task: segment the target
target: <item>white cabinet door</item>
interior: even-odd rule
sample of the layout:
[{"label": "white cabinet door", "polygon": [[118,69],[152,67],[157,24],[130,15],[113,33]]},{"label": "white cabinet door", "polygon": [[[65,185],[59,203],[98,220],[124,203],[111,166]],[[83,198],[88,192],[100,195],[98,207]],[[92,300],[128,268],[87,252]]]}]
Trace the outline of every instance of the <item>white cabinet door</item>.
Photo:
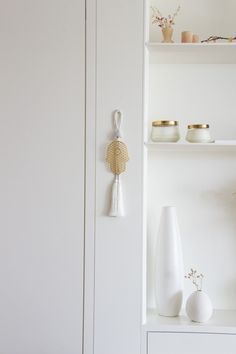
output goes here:
[{"label": "white cabinet door", "polygon": [[214,354],[234,354],[236,351],[236,335],[213,334],[193,333],[148,333],[148,354]]},{"label": "white cabinet door", "polygon": [[[97,28],[96,39],[97,56],[96,77],[96,152],[96,219],[95,242],[95,287],[94,291],[95,299],[94,324],[94,354],[136,354],[140,352],[142,275],[142,190],[143,170],[142,166],[143,158],[143,19],[143,0],[97,0],[96,17]],[[113,131],[112,114],[115,109],[120,109],[123,113],[123,136],[128,147],[130,159],[127,165],[127,170],[121,177],[124,193],[125,217],[119,218],[112,218],[107,216],[110,202],[110,194],[113,175],[107,168],[105,161],[105,153],[106,145],[110,140]]]},{"label": "white cabinet door", "polygon": [[84,205],[84,149],[85,93],[85,0],[11,0],[1,1],[0,22],[0,41],[1,45],[0,66],[0,233],[0,353],[9,354],[80,354],[82,350],[82,322]]}]

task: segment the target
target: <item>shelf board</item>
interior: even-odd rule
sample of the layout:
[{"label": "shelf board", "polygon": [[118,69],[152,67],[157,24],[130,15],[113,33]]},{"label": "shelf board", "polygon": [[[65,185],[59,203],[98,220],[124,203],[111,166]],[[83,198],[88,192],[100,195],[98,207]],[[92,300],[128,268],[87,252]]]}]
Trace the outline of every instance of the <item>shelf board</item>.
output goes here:
[{"label": "shelf board", "polygon": [[185,314],[181,314],[180,316],[176,317],[165,317],[157,315],[155,310],[149,310],[147,317],[147,322],[143,326],[144,332],[175,332],[198,333],[204,333],[227,334],[236,334],[236,310],[214,310],[212,318],[208,322],[204,323],[198,323],[190,321]]},{"label": "shelf board", "polygon": [[218,64],[236,64],[236,43],[184,43],[165,43],[147,42],[146,47],[150,54],[150,63],[177,64],[181,63],[183,64],[187,63]]},{"label": "shelf board", "polygon": [[147,150],[162,151],[188,151],[219,152],[224,152],[235,151],[236,153],[236,140],[219,140],[212,143],[190,143],[185,141],[181,142],[182,141],[175,143],[169,143],[149,142],[145,143],[145,146],[149,149]]}]

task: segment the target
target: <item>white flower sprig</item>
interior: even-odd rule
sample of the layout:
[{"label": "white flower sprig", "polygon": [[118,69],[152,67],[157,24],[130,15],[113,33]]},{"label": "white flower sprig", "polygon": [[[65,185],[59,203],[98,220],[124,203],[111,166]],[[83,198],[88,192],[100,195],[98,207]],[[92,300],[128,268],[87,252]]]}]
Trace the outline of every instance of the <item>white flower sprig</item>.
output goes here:
[{"label": "white flower sprig", "polygon": [[202,284],[204,276],[202,273],[199,273],[198,275],[197,271],[191,268],[189,273],[186,276],[185,274],[185,278],[190,279],[192,283],[193,283],[197,290],[197,291],[201,291],[202,289]]},{"label": "white flower sprig", "polygon": [[152,11],[152,24],[153,24],[157,23],[159,27],[164,28],[171,28],[175,23],[174,21],[180,10],[180,6],[179,5],[176,11],[173,15],[169,15],[166,17],[162,16],[162,15],[159,10],[155,7],[151,7]]}]

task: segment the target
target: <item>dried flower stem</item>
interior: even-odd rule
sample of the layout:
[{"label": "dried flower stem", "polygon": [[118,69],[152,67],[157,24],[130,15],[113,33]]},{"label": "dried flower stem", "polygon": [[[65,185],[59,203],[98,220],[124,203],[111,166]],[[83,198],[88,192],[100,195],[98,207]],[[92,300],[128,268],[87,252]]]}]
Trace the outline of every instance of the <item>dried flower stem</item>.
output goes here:
[{"label": "dried flower stem", "polygon": [[236,40],[236,37],[228,37],[214,36],[210,36],[210,37],[206,39],[201,41],[201,43],[204,43],[215,42],[219,40],[227,40],[228,42],[232,42]]},{"label": "dried flower stem", "polygon": [[204,277],[202,273],[199,273],[198,275],[197,271],[191,268],[189,273],[186,276],[185,274],[185,278],[190,279],[194,286],[196,287],[197,291],[201,291],[202,289],[202,282]]},{"label": "dried flower stem", "polygon": [[178,14],[180,10],[180,6],[179,5],[176,11],[173,15],[169,15],[166,17],[163,16],[159,10],[155,7],[151,7],[152,11],[152,24],[153,24],[157,23],[159,27],[164,28],[170,28],[175,24],[174,20]]}]

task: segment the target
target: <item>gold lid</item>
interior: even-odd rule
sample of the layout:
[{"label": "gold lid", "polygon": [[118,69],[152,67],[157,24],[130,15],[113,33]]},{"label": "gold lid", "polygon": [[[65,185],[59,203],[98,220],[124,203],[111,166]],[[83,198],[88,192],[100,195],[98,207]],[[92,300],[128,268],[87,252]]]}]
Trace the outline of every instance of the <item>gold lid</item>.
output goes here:
[{"label": "gold lid", "polygon": [[209,124],[190,124],[192,125],[188,125],[188,129],[204,129],[209,128]]},{"label": "gold lid", "polygon": [[178,121],[168,120],[157,120],[159,121],[154,121],[152,122],[152,126],[157,127],[161,127],[174,126],[178,126]]}]

